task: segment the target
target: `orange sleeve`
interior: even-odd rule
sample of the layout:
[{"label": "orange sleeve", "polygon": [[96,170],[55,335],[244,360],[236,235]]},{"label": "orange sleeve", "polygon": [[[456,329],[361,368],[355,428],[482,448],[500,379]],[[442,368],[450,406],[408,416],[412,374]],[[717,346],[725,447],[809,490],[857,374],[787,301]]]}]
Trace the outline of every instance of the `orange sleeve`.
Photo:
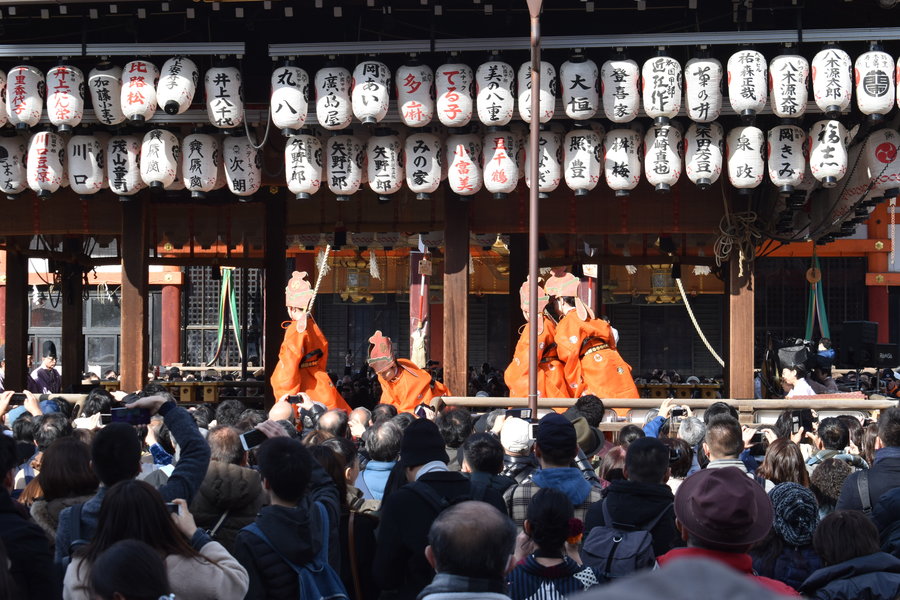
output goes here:
[{"label": "orange sleeve", "polygon": [[303,353],[303,339],[304,335],[297,331],[296,327],[292,325],[285,330],[285,335],[279,353],[279,361],[270,379],[270,383],[276,400],[287,394],[296,394],[300,389],[300,375],[299,366]]}]

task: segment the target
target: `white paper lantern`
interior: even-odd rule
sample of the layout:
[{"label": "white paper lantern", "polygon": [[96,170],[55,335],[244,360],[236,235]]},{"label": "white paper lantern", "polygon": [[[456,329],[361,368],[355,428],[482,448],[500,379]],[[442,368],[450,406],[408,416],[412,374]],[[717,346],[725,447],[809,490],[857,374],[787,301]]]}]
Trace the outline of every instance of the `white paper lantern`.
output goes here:
[{"label": "white paper lantern", "polygon": [[327,130],[339,130],[348,127],[352,120],[351,98],[350,94],[352,79],[350,72],[346,69],[336,66],[327,66],[317,71],[315,78],[316,102],[316,113],[319,124]]},{"label": "white paper lantern", "polygon": [[581,55],[574,55],[560,67],[559,82],[565,113],[570,119],[581,120],[593,118],[599,109],[600,105],[600,90],[599,70],[595,62]]},{"label": "white paper lantern", "polygon": [[8,122],[7,102],[7,84],[6,73],[0,69],[0,128]]},{"label": "white paper lantern", "polygon": [[140,169],[142,181],[153,189],[162,189],[172,184],[176,179],[180,154],[180,144],[175,134],[167,130],[155,129],[145,133],[141,146],[140,163]]},{"label": "white paper lantern", "polygon": [[117,135],[110,138],[107,148],[107,176],[110,190],[122,199],[132,196],[145,187],[141,174],[141,156],[142,140],[136,135]]},{"label": "white paper lantern", "polygon": [[709,57],[696,57],[687,62],[684,69],[685,91],[685,100],[688,117],[697,123],[708,123],[717,120],[721,112],[722,103],[721,82],[723,74],[722,64],[717,59]]},{"label": "white paper lantern", "polygon": [[641,169],[641,134],[633,129],[615,129],[607,132],[604,143],[605,150],[604,161],[604,168],[607,185],[616,192],[615,196],[627,196],[631,190],[635,188],[640,181]]},{"label": "white paper lantern", "polygon": [[765,166],[763,156],[765,141],[763,132],[759,128],[752,126],[739,126],[728,132],[727,142],[729,179],[733,186],[741,190],[747,190],[757,187],[762,183],[765,171]]},{"label": "white paper lantern", "polygon": [[681,157],[682,135],[679,129],[673,125],[654,125],[648,129],[644,139],[644,165],[646,178],[657,192],[667,192],[677,183],[682,171]]},{"label": "white paper lantern", "polygon": [[636,62],[632,60],[623,58],[605,61],[600,70],[602,103],[606,118],[615,123],[624,123],[632,121],[638,115],[641,97],[639,89],[640,70]]},{"label": "white paper lantern", "polygon": [[430,67],[416,62],[399,67],[395,76],[395,85],[401,122],[410,127],[423,127],[431,122],[434,116],[435,107],[434,90],[434,74]]},{"label": "white paper lantern", "polygon": [[482,145],[481,138],[476,134],[452,134],[447,138],[446,147],[446,153],[448,164],[447,180],[451,191],[460,196],[468,196],[473,195],[480,191],[483,185],[483,176],[480,164]]},{"label": "white paper lantern", "polygon": [[807,160],[805,155],[806,143],[806,133],[799,127],[792,125],[778,125],[768,131],[768,166],[769,178],[782,194],[790,194],[803,182]]},{"label": "white paper lantern", "polygon": [[306,71],[290,63],[275,68],[271,78],[271,91],[270,108],[273,124],[281,130],[283,134],[288,135],[295,133],[303,127],[307,118],[309,94],[309,78]]},{"label": "white paper lantern", "polygon": [[530,131],[530,125],[520,121],[512,121],[507,125],[513,138],[514,150],[513,155],[517,163],[519,174],[519,178],[523,179],[525,175],[525,163],[526,148],[529,139]]},{"label": "white paper lantern", "polygon": [[892,129],[884,128],[873,132],[867,137],[864,152],[865,168],[867,172],[867,179],[872,182],[871,197],[894,197],[900,190],[900,162],[897,158],[900,141],[900,134]]},{"label": "white paper lantern", "polygon": [[436,107],[438,118],[442,124],[448,127],[461,127],[467,125],[471,119],[475,105],[473,96],[474,78],[474,73],[471,68],[466,65],[458,63],[450,63],[439,66],[435,72],[436,98]]},{"label": "white paper lantern", "polygon": [[179,148],[179,153],[176,157],[176,176],[172,183],[164,188],[167,191],[178,191],[186,189],[186,185],[183,174],[183,163],[181,154]]},{"label": "white paper lantern", "polygon": [[62,65],[51,68],[46,75],[47,101],[47,112],[50,123],[55,126],[59,132],[67,132],[80,123],[84,113],[84,77],[82,71],[75,67],[67,65]]},{"label": "white paper lantern", "polygon": [[406,182],[408,188],[416,194],[417,199],[429,199],[431,194],[435,192],[440,185],[443,159],[442,143],[438,135],[426,132],[416,132],[406,137],[404,150]]},{"label": "white paper lantern", "polygon": [[141,60],[135,60],[126,64],[122,71],[122,84],[120,92],[120,100],[123,113],[127,119],[135,123],[142,123],[151,119],[155,113],[157,107],[156,88],[159,73],[155,65],[149,62]]},{"label": "white paper lantern", "polygon": [[482,166],[484,187],[493,194],[495,199],[503,199],[516,188],[519,176],[518,164],[515,159],[515,143],[509,130],[505,127],[490,127],[484,137],[482,155]]},{"label": "white paper lantern", "polygon": [[29,140],[26,167],[28,186],[42,198],[48,197],[61,187],[64,176],[65,152],[65,143],[62,137],[52,132],[45,131],[33,134]]},{"label": "white paper lantern", "polygon": [[0,139],[0,191],[8,197],[12,198],[24,191],[28,186],[26,167],[27,140],[23,137],[18,135],[2,135]]},{"label": "white paper lantern", "polygon": [[206,73],[204,78],[208,118],[213,125],[221,129],[233,129],[243,124],[244,110],[242,95],[242,83],[240,71],[235,67],[220,66],[211,68]]},{"label": "white paper lantern", "polygon": [[224,142],[225,136],[221,134],[214,136],[216,140],[219,151],[219,155],[216,182],[213,189],[214,191],[224,189],[227,185],[227,178],[225,169],[224,154]]},{"label": "white paper lantern", "polygon": [[741,50],[731,55],[727,63],[727,70],[729,101],[734,111],[746,118],[752,118],[766,107],[768,86],[767,75],[767,68],[765,57],[759,52],[752,50]]},{"label": "white paper lantern", "polygon": [[685,135],[685,171],[687,176],[699,189],[704,190],[719,179],[722,169],[724,150],[724,130],[718,122],[700,124],[692,123]]},{"label": "white paper lantern", "polygon": [[94,115],[102,125],[115,125],[124,121],[126,117],[123,111],[121,102],[122,94],[122,69],[105,61],[90,71],[88,81],[88,87],[90,91]]},{"label": "white paper lantern", "polygon": [[170,115],[181,114],[188,110],[194,98],[199,77],[199,71],[197,65],[190,59],[182,56],[178,56],[169,59],[163,64],[157,86],[157,105]]},{"label": "white paper lantern", "polygon": [[[539,137],[538,166],[538,186],[539,198],[549,198],[551,193],[558,187],[562,177],[562,150],[561,145],[563,136],[551,130],[541,129]],[[525,162],[525,184],[530,188],[532,184],[531,169],[531,158],[530,145],[527,144]]]},{"label": "white paper lantern", "polygon": [[241,199],[254,195],[259,189],[262,182],[262,155],[259,149],[255,148],[250,139],[244,135],[239,137],[226,137],[223,142],[223,158],[227,184],[230,191]]},{"label": "white paper lantern", "polygon": [[382,121],[388,112],[389,104],[389,90],[391,75],[389,68],[382,62],[370,60],[358,64],[353,71],[353,84],[351,93],[353,114],[360,121],[365,124],[372,124]]},{"label": "white paper lantern", "polygon": [[805,115],[808,96],[809,63],[804,57],[797,55],[779,55],[772,59],[769,65],[769,75],[771,82],[771,88],[770,95],[772,111],[777,117],[785,119],[796,119]]},{"label": "white paper lantern", "polygon": [[513,89],[515,82],[515,74],[513,68],[507,63],[501,61],[494,60],[481,64],[478,68],[475,75],[476,87],[476,107],[479,119],[484,125],[493,126],[502,126],[509,123],[513,115],[515,100]]},{"label": "white paper lantern", "polygon": [[207,194],[215,189],[219,175],[219,166],[222,160],[222,155],[219,143],[215,136],[202,133],[192,133],[184,138],[182,142],[181,165],[181,176],[186,188],[191,192],[191,197],[195,199],[205,198]]},{"label": "white paper lantern", "polygon": [[39,123],[42,114],[45,89],[45,83],[43,73],[34,67],[25,65],[13,67],[9,72],[6,91],[7,114],[9,123],[21,131]]},{"label": "white paper lantern", "polygon": [[299,133],[288,136],[284,152],[285,168],[288,190],[295,194],[296,199],[308,199],[320,189],[323,175],[323,150],[321,142],[309,129],[304,129]]},{"label": "white paper lantern", "polygon": [[850,107],[853,84],[852,76],[853,64],[849,54],[834,45],[825,48],[816,54],[811,64],[813,93],[817,106],[830,118],[836,118]]},{"label": "white paper lantern", "polygon": [[404,172],[402,158],[403,143],[398,135],[391,130],[386,129],[377,131],[368,141],[366,147],[368,184],[377,195],[380,202],[386,202],[390,200],[390,196],[401,189],[404,179]]},{"label": "white paper lantern", "polygon": [[365,167],[365,146],[356,136],[345,134],[338,134],[329,138],[326,143],[325,161],[329,190],[336,195],[338,201],[349,200],[351,196],[359,190],[362,182],[362,173]]},{"label": "white paper lantern", "polygon": [[596,187],[600,180],[602,172],[603,143],[601,134],[591,129],[584,124],[578,124],[566,134],[563,144],[564,156],[564,176],[567,187],[575,192],[575,196],[584,196]]},{"label": "white paper lantern", "polygon": [[822,120],[815,123],[809,133],[810,143],[809,163],[813,176],[822,183],[823,187],[834,187],[837,183],[846,173],[848,161],[847,148],[849,138],[847,129],[838,120]]},{"label": "white paper lantern", "polygon": [[73,135],[68,141],[66,150],[68,179],[72,191],[81,196],[85,196],[95,194],[103,188],[106,177],[106,147],[97,136],[90,135]]},{"label": "white paper lantern", "polygon": [[877,45],[873,45],[871,50],[856,58],[854,70],[857,102],[859,109],[863,114],[870,115],[872,119],[880,119],[893,108],[895,100],[895,81],[894,74],[895,64],[890,55],[880,49]]},{"label": "white paper lantern", "polygon": [[642,69],[643,91],[643,106],[647,115],[663,125],[667,124],[669,119],[674,118],[681,109],[682,99],[682,88],[683,78],[681,65],[676,59],[665,55],[659,55],[644,62]]},{"label": "white paper lantern", "polygon": [[[540,64],[539,119],[539,123],[545,123],[552,119],[555,109],[557,90],[556,68],[551,64],[542,60]],[[517,81],[518,86],[518,108],[520,116],[526,123],[531,123],[531,63],[530,61],[519,66]]]}]

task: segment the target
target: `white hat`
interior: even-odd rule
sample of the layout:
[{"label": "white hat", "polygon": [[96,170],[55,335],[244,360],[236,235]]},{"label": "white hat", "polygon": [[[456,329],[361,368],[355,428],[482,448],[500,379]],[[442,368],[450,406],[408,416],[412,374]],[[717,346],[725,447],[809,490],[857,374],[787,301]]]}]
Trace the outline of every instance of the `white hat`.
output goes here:
[{"label": "white hat", "polygon": [[533,443],[530,434],[530,426],[528,422],[520,418],[512,417],[506,419],[503,424],[500,437],[502,445],[506,451],[514,453],[522,452],[530,449]]}]

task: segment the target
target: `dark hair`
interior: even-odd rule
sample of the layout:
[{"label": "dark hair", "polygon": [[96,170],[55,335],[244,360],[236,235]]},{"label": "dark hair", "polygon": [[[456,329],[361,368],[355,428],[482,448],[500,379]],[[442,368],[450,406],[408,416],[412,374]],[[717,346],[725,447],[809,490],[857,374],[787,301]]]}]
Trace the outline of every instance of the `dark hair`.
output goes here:
[{"label": "dark hair", "polygon": [[403,431],[417,419],[413,414],[409,413],[400,413],[392,418],[391,421],[398,425]]},{"label": "dark hair", "polygon": [[214,418],[214,410],[208,405],[199,405],[191,413],[195,422],[199,428],[207,429],[210,423]]},{"label": "dark hair", "polygon": [[452,506],[440,513],[431,526],[428,536],[428,542],[434,554],[437,572],[482,579],[498,580],[504,577],[509,560],[515,546],[516,529],[512,520],[494,506],[483,502],[467,501]]},{"label": "dark hair", "polygon": [[617,440],[618,445],[625,447],[625,448],[636,440],[647,436],[646,435],[642,428],[636,425],[630,424],[620,428]]},{"label": "dark hair", "polygon": [[165,563],[159,553],[147,544],[136,539],[124,539],[113,544],[96,558],[91,569],[90,582],[93,594],[104,600],[112,600],[116,592],[129,600],[155,600],[171,592]]},{"label": "dark hair", "polygon": [[91,467],[90,447],[73,437],[63,437],[52,443],[43,454],[40,472],[37,477],[45,500],[92,494],[97,490],[99,482]]},{"label": "dark hair", "polygon": [[501,443],[497,437],[488,433],[474,433],[466,440],[463,446],[464,458],[474,472],[482,472],[494,475],[499,474],[503,467],[504,450]]},{"label": "dark hair", "polygon": [[207,438],[211,453],[210,460],[230,464],[240,465],[243,461],[245,451],[241,443],[239,431],[234,427],[225,425],[219,426],[218,425],[209,431]]},{"label": "dark hair", "polygon": [[257,463],[262,477],[267,481],[273,493],[279,498],[288,502],[297,502],[305,493],[311,477],[312,458],[306,448],[297,440],[284,437],[275,437],[265,441],[260,445],[257,456]]},{"label": "dark hair", "polygon": [[846,479],[853,471],[852,467],[844,461],[830,457],[815,467],[810,477],[810,487],[816,497],[820,507],[835,507],[841,492],[842,487]]},{"label": "dark hair", "polygon": [[0,477],[4,477],[9,471],[15,468],[19,463],[16,451],[16,441],[5,435],[0,434]]},{"label": "dark hair", "polygon": [[55,440],[72,434],[72,428],[67,418],[62,413],[50,413],[36,416],[33,421],[32,432],[36,444],[39,451],[45,451]]},{"label": "dark hair", "polygon": [[327,440],[323,441],[321,445],[330,449],[340,456],[344,463],[345,468],[352,465],[358,456],[358,450],[355,444],[347,438],[341,437],[335,437]]},{"label": "dark hair", "polygon": [[772,427],[773,432],[775,433],[777,438],[789,439],[793,433],[792,428],[792,411],[786,410],[780,413]]},{"label": "dark hair", "polygon": [[327,440],[336,437],[329,432],[320,430],[313,430],[303,435],[301,441],[305,447],[309,447],[320,444]]},{"label": "dark hair", "polygon": [[850,433],[847,425],[837,418],[833,417],[821,419],[818,426],[817,433],[822,442],[825,449],[842,451],[849,445],[850,437]]},{"label": "dark hair", "polygon": [[217,407],[215,413],[215,418],[217,425],[224,425],[233,426],[236,424],[247,407],[240,400],[234,399],[228,399],[221,402]]},{"label": "dark hair", "polygon": [[791,482],[799,484],[805,487],[809,487],[810,483],[809,475],[799,446],[790,440],[778,438],[771,443],[766,451],[764,460],[757,470],[757,475],[776,484]]},{"label": "dark hair", "polygon": [[100,413],[104,414],[109,413],[114,400],[110,392],[100,385],[92,389],[88,394],[81,408],[81,417],[89,417],[95,414]]},{"label": "dark hair", "polygon": [[626,449],[622,446],[615,446],[608,451],[601,461],[598,471],[600,478],[606,481],[620,480],[624,479],[624,474],[623,470],[625,465]]},{"label": "dark hair", "polygon": [[736,418],[721,414],[711,419],[707,424],[707,430],[705,440],[712,453],[719,457],[738,457],[742,451],[744,444],[740,425]]},{"label": "dark hair", "polygon": [[876,440],[878,436],[878,423],[871,423],[864,428],[861,438],[861,444],[859,448],[862,457],[870,466],[874,463],[875,447]]},{"label": "dark hair", "polygon": [[591,394],[587,394],[577,399],[574,406],[580,415],[584,417],[588,425],[592,427],[597,427],[604,417],[605,413],[605,408],[602,400],[596,396]]},{"label": "dark hair", "polygon": [[10,427],[12,431],[15,440],[28,443],[33,445],[35,440],[32,429],[34,422],[34,417],[29,413],[23,413],[14,421]]},{"label": "dark hair", "polygon": [[467,408],[461,407],[453,407],[438,414],[435,420],[435,424],[437,425],[446,446],[453,448],[458,448],[462,446],[465,441],[473,431],[473,421],[471,413]]},{"label": "dark hair", "polygon": [[626,474],[628,480],[651,484],[658,484],[663,483],[663,479],[669,466],[669,450],[658,438],[646,437],[635,441],[626,448],[625,466]]},{"label": "dark hair", "polygon": [[307,448],[313,459],[321,465],[331,478],[338,490],[339,501],[342,508],[347,508],[347,483],[344,474],[345,463],[339,454],[329,447],[322,445],[314,445]]},{"label": "dark hair", "polygon": [[[855,417],[851,415],[840,415],[835,417],[848,428],[849,434],[849,440],[859,448],[861,448],[862,444],[863,427],[859,420]],[[819,426],[819,434],[821,437],[821,423]],[[844,450],[843,446],[840,450]],[[850,444],[848,443],[845,447]]]},{"label": "dark hair", "polygon": [[682,478],[686,477],[693,463],[693,448],[684,440],[680,438],[661,438],[660,440],[669,450],[669,466],[672,478]]},{"label": "dark hair", "polygon": [[348,415],[345,411],[338,409],[332,409],[319,416],[317,428],[336,437],[348,437],[349,429],[349,419]]},{"label": "dark hair", "polygon": [[141,443],[133,426],[123,423],[111,423],[101,429],[94,438],[91,448],[91,458],[94,471],[101,482],[107,486],[111,486],[121,481],[130,479],[136,476],[140,469]]},{"label": "dark hair", "polygon": [[261,423],[268,419],[267,418],[266,412],[259,409],[248,409],[243,412],[235,425],[235,427],[239,432],[244,433],[254,428]]},{"label": "dark hair", "polygon": [[819,524],[815,531],[813,538],[813,548],[822,560],[825,566],[831,566],[845,561],[879,552],[879,533],[870,518],[860,511],[848,510],[840,510],[827,515]]},{"label": "dark hair", "polygon": [[718,401],[710,405],[703,413],[704,424],[708,426],[713,418],[719,415],[728,415],[732,417],[737,421],[739,417],[738,412],[734,407],[727,403],[722,401]]},{"label": "dark hair", "polygon": [[895,406],[882,411],[878,421],[878,436],[882,441],[883,445],[887,447],[896,447],[900,446],[900,407]]},{"label": "dark hair", "polygon": [[388,462],[395,461],[399,455],[403,432],[397,424],[390,420],[376,423],[369,431],[366,440],[366,448],[371,460],[382,462]]},{"label": "dark hair", "polygon": [[373,424],[377,424],[383,421],[389,420],[398,414],[397,408],[391,404],[379,403],[371,410],[371,417]]},{"label": "dark hair", "polygon": [[571,535],[569,522],[574,516],[574,508],[567,495],[556,488],[539,488],[537,493],[532,497],[526,512],[526,518],[530,526],[530,537],[541,551],[562,551],[567,538]]}]

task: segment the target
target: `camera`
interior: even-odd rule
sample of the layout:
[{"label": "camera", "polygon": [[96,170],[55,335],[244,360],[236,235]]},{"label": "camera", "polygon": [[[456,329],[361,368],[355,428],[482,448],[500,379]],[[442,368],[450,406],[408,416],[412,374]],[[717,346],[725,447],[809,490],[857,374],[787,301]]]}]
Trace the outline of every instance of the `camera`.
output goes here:
[{"label": "camera", "polygon": [[169,513],[176,514],[180,514],[180,509],[178,504],[174,502],[166,502],[165,505]]}]

